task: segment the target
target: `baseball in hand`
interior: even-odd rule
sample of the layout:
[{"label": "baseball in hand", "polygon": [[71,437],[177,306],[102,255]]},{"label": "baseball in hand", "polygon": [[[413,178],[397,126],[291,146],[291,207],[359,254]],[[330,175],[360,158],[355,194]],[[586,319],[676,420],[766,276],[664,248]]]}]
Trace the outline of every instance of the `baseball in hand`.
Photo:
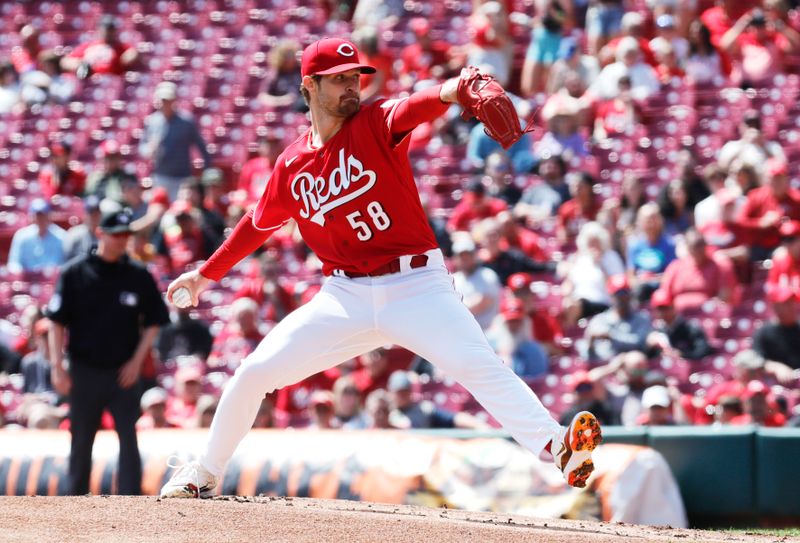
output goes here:
[{"label": "baseball in hand", "polygon": [[185,308],[189,307],[192,303],[192,298],[189,290],[185,287],[180,287],[173,292],[172,296],[172,300],[174,305],[179,308]]}]

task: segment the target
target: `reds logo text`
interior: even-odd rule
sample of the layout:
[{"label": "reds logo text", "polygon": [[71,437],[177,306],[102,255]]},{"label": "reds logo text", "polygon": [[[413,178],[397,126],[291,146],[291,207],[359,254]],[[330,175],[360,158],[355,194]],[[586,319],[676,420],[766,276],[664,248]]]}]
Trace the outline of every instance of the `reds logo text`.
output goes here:
[{"label": "reds logo text", "polygon": [[[291,190],[293,198],[302,204],[300,216],[309,220],[324,227],[326,213],[333,209],[355,199],[367,192],[375,185],[376,175],[374,171],[365,169],[361,161],[351,155],[345,158],[344,149],[339,149],[339,165],[332,170],[327,179],[320,177],[314,177],[311,173],[303,172],[297,175],[292,181]],[[361,185],[351,192],[346,192],[352,186]]]}]

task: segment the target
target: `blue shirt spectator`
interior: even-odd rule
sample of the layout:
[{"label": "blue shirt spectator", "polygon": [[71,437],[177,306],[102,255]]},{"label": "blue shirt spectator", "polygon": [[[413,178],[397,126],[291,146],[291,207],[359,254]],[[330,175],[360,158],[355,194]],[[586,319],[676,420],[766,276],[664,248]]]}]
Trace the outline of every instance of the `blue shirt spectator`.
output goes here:
[{"label": "blue shirt spectator", "polygon": [[[487,158],[494,152],[503,152],[501,145],[485,133],[483,124],[478,124],[471,130],[467,146],[467,156],[471,164],[477,167],[483,167]],[[529,173],[537,163],[532,151],[532,143],[529,134],[525,134],[506,151],[509,157],[514,173],[519,174]]]},{"label": "blue shirt spectator", "polygon": [[635,272],[648,272],[658,274],[663,273],[669,263],[676,258],[674,242],[669,238],[663,234],[652,243],[646,236],[638,236],[632,239],[628,247],[627,256],[628,268]]},{"label": "blue shirt spectator", "polygon": [[38,271],[50,267],[56,267],[64,263],[64,252],[63,248],[64,230],[50,222],[50,206],[44,199],[36,199],[31,203],[30,212],[34,222],[16,232],[13,236],[8,259],[8,267],[11,272]]}]

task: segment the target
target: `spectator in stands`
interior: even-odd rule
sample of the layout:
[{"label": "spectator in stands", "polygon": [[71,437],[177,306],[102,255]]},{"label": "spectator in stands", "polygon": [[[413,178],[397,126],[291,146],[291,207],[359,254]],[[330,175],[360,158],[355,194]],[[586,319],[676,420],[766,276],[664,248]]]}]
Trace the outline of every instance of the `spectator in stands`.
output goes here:
[{"label": "spectator in stands", "polygon": [[118,22],[112,15],[104,15],[100,21],[96,39],[87,41],[78,46],[67,56],[62,59],[62,67],[67,71],[75,72],[79,78],[84,79],[94,73],[122,75],[133,67],[138,59],[138,52],[135,46],[121,42],[118,36]]},{"label": "spectator in stands", "polygon": [[309,429],[329,429],[338,428],[338,422],[334,415],[334,397],[332,392],[325,390],[316,390],[311,395],[308,408],[310,422],[308,426]]},{"label": "spectator in stands", "polygon": [[538,158],[555,155],[560,155],[568,161],[575,157],[582,157],[587,154],[586,145],[586,140],[579,128],[579,115],[581,111],[580,101],[566,93],[560,92],[549,97],[542,110],[541,115],[547,126],[547,130],[540,140],[534,144],[534,153]]},{"label": "spectator in stands", "polygon": [[598,55],[601,65],[605,66],[613,62],[616,58],[617,48],[620,42],[627,37],[633,38],[638,43],[644,62],[654,67],[658,64],[650,48],[650,42],[648,41],[645,20],[641,13],[637,11],[629,11],[622,15],[620,33],[615,35],[600,51]]},{"label": "spectator in stands", "polygon": [[245,163],[242,167],[239,177],[237,188],[246,192],[251,201],[255,201],[261,196],[273,169],[275,167],[277,158],[282,150],[281,144],[283,137],[283,129],[269,129],[259,138],[257,143],[258,155]]},{"label": "spectator in stands", "polygon": [[74,74],[64,72],[61,66],[62,56],[50,50],[45,50],[39,56],[39,63],[41,67],[41,72],[47,76],[49,81],[45,91],[47,101],[62,104],[68,103],[76,93],[79,87],[79,83]]},{"label": "spectator in stands", "polygon": [[367,427],[368,422],[361,408],[362,396],[356,384],[351,376],[342,376],[334,383],[333,392],[333,407],[334,414],[338,422],[338,426],[344,429],[363,429]]},{"label": "spectator in stands", "polygon": [[701,327],[685,319],[676,309],[670,295],[663,290],[659,289],[652,294],[650,305],[654,313],[653,331],[648,337],[647,343],[653,350],[658,351],[670,356],[675,356],[689,360],[698,360],[715,352]]},{"label": "spectator in stands", "polygon": [[97,244],[98,239],[96,233],[102,215],[100,207],[100,201],[98,197],[94,195],[89,195],[84,200],[84,213],[83,222],[70,228],[64,235],[64,261],[68,261],[80,255],[88,254]]},{"label": "spectator in stands", "polygon": [[473,237],[482,247],[478,255],[484,266],[488,267],[496,273],[500,282],[504,284],[512,274],[523,272],[546,272],[554,270],[550,262],[537,262],[518,249],[504,245],[499,221],[494,218],[488,218],[481,221],[473,230]]},{"label": "spectator in stands", "polygon": [[392,28],[405,13],[403,0],[358,0],[353,14],[352,21],[356,28],[364,26],[378,26],[383,25],[387,28]]},{"label": "spectator in stands", "polygon": [[714,298],[726,303],[734,303],[736,298],[736,278],[730,261],[722,255],[712,256],[702,235],[694,228],[687,230],[684,239],[687,252],[686,256],[672,261],[665,270],[659,288],[674,305],[678,312],[700,309],[703,304]]},{"label": "spectator in stands", "polygon": [[510,163],[508,155],[500,152],[494,152],[487,156],[484,166],[484,174],[482,180],[487,186],[486,190],[489,197],[498,198],[503,201],[509,206],[513,206],[518,202],[522,195],[522,191],[511,174],[509,166]]},{"label": "spectator in stands", "polygon": [[710,422],[715,410],[722,398],[729,396],[733,396],[741,398],[748,383],[753,380],[760,381],[764,380],[767,375],[764,358],[753,350],[748,349],[738,352],[731,360],[733,371],[733,378],[711,386],[707,391],[704,398],[705,408],[696,414],[695,423],[700,424],[706,424]]},{"label": "spectator in stands", "polygon": [[489,268],[480,264],[476,254],[476,245],[469,235],[462,235],[453,240],[453,261],[455,269],[453,276],[455,289],[461,294],[464,303],[484,330],[488,328],[494,318],[498,314],[501,290],[501,284],[496,273]]},{"label": "spectator in stands", "polygon": [[417,379],[414,373],[397,369],[390,377],[388,385],[388,390],[391,395],[393,409],[389,417],[390,424],[394,427],[403,429],[416,428],[456,428],[485,429],[487,425],[472,415],[463,411],[455,412],[447,411],[437,406],[431,401],[417,399],[413,389]]},{"label": "spectator in stands", "polygon": [[494,217],[508,208],[507,204],[501,199],[486,195],[486,187],[480,178],[474,178],[468,184],[461,200],[451,213],[448,226],[451,231],[468,231],[476,221],[490,217]]},{"label": "spectator in stands", "polygon": [[757,3],[753,1],[731,0],[719,0],[714,6],[707,9],[702,13],[700,19],[709,30],[711,34],[711,41],[717,47],[721,47],[721,40],[726,33],[734,24],[734,22],[751,9]]},{"label": "spectator in stands", "polygon": [[658,207],[655,203],[647,203],[639,209],[636,221],[636,229],[627,244],[627,266],[632,279],[635,279],[635,287],[639,299],[646,300],[659,284],[661,276],[668,266],[676,257],[674,241],[665,233],[663,220]]},{"label": "spectator in stands", "polygon": [[178,427],[166,417],[166,411],[169,394],[163,388],[157,387],[153,387],[144,392],[140,401],[140,406],[143,413],[136,424],[137,431],[153,429],[174,428]]},{"label": "spectator in stands", "polygon": [[529,273],[518,273],[509,277],[506,285],[509,291],[510,296],[505,302],[504,307],[518,302],[522,303],[525,312],[531,324],[531,337],[546,350],[549,355],[554,356],[562,353],[561,342],[563,338],[563,332],[558,320],[549,309],[538,302],[531,289],[533,278]]},{"label": "spectator in stands", "polygon": [[705,234],[706,225],[720,222],[722,217],[722,201],[731,198],[735,199],[736,195],[726,187],[726,180],[727,178],[725,170],[716,163],[711,163],[704,169],[703,176],[705,183],[710,193],[707,197],[699,201],[694,208],[694,221],[695,227]]},{"label": "spectator in stands", "polygon": [[268,59],[269,69],[264,89],[259,96],[260,102],[270,108],[285,108],[290,107],[296,111],[303,111],[307,109],[299,91],[301,81],[298,58],[300,47],[296,41],[289,39],[282,39],[269,50]]},{"label": "spectator in stands", "polygon": [[696,205],[711,194],[710,189],[705,179],[697,173],[697,160],[693,153],[687,149],[683,149],[678,153],[677,160],[677,179],[679,179],[686,194],[687,201],[686,205],[690,211],[694,211]]},{"label": "spectator in stands", "polygon": [[598,216],[598,221],[606,227],[612,235],[613,245],[622,254],[627,254],[627,240],[632,234],[635,221],[641,207],[648,203],[644,188],[644,183],[635,172],[629,170],[625,174],[622,181],[621,194],[620,198],[610,198],[605,201]]},{"label": "spectator in stands", "polygon": [[718,164],[726,170],[733,166],[734,161],[751,166],[762,172],[767,159],[772,158],[786,159],[784,153],[779,143],[767,140],[763,133],[761,125],[761,116],[759,112],[751,109],[744,113],[739,127],[740,139],[729,141],[723,145],[718,154]]},{"label": "spectator in stands", "polygon": [[773,250],[779,246],[780,242],[779,230],[781,223],[787,220],[800,220],[800,192],[789,185],[788,166],[783,160],[773,158],[767,161],[764,185],[749,192],[739,213],[737,222],[745,227],[751,235],[750,255],[752,260],[763,260],[769,258]]},{"label": "spectator in stands", "polygon": [[365,400],[365,409],[368,422],[367,428],[372,429],[394,429],[390,422],[391,404],[391,395],[384,389],[377,389],[368,394]]},{"label": "spectator in stands", "polygon": [[[484,168],[488,170],[490,157],[494,155],[504,156],[510,159],[511,167],[516,175],[530,173],[536,164],[536,159],[532,151],[533,143],[529,135],[525,134],[507,150],[503,150],[499,143],[485,133],[483,124],[478,123],[470,130],[466,153],[471,165],[476,168]],[[520,119],[527,118],[530,107],[526,102],[517,102],[517,109]]]},{"label": "spectator in stands", "polygon": [[45,199],[37,198],[32,201],[29,207],[29,213],[32,223],[18,230],[14,233],[10,247],[7,266],[13,273],[40,271],[44,269],[60,266],[64,261],[64,254],[63,241],[65,233],[60,227],[52,223],[50,218],[51,206]]},{"label": "spectator in stands", "polygon": [[613,407],[613,415],[622,425],[633,426],[642,410],[642,397],[644,390],[652,385],[648,381],[648,362],[646,357],[641,351],[629,351],[613,357],[608,364],[596,367],[589,371],[589,378],[596,383],[603,383],[608,377],[616,375],[616,382],[605,382],[605,388],[608,394],[608,400]]},{"label": "spectator in stands", "polygon": [[645,389],[642,394],[642,404],[643,412],[637,417],[636,421],[637,425],[652,426],[674,425],[676,423],[673,406],[680,410],[679,402],[672,398],[667,387],[663,385],[654,385]]},{"label": "spectator in stands", "polygon": [[732,161],[728,171],[728,177],[726,180],[726,185],[735,195],[737,202],[737,210],[744,202],[747,195],[753,190],[761,186],[761,175],[758,173],[763,170],[764,165],[759,163],[757,172],[756,166],[743,162],[739,157]]},{"label": "spectator in stands", "polygon": [[17,73],[22,74],[37,70],[38,66],[37,61],[42,50],[41,45],[41,35],[40,30],[36,25],[30,24],[26,24],[19,30],[20,43],[12,48],[10,58],[12,64]]},{"label": "spectator in stands", "polygon": [[176,198],[180,186],[192,173],[192,165],[189,152],[193,146],[201,153],[205,168],[211,167],[211,157],[206,148],[205,143],[194,120],[187,114],[176,108],[177,90],[175,83],[164,81],[156,86],[154,93],[154,104],[157,110],[145,119],[145,131],[140,146],[140,154],[145,158],[153,161],[153,181],[155,186],[166,188],[171,202]]},{"label": "spectator in stands", "polygon": [[544,262],[549,259],[544,240],[536,233],[524,227],[520,219],[514,217],[512,211],[504,211],[497,215],[496,219],[502,236],[501,241],[500,248],[504,250],[511,249],[515,249],[520,251],[528,257],[537,262]]},{"label": "spectator in stands", "polygon": [[730,64],[727,55],[722,54],[712,42],[711,33],[706,25],[701,20],[695,20],[690,24],[688,37],[689,49],[688,57],[684,66],[688,80],[696,83],[703,84],[714,82],[730,74]]},{"label": "spectator in stands", "polygon": [[226,190],[223,172],[218,168],[210,168],[202,172],[200,180],[200,190],[196,191],[202,195],[202,209],[218,217],[223,225],[223,230],[219,233],[224,236],[224,229],[225,221],[228,215],[228,209],[230,205],[230,199]]},{"label": "spectator in stands", "polygon": [[775,75],[784,72],[783,56],[792,52],[800,45],[800,34],[781,19],[768,20],[762,9],[756,8],[742,15],[730,29],[721,37],[719,46],[733,57],[732,81],[744,87],[759,87],[770,83]]},{"label": "spectator in stands", "polygon": [[182,428],[191,428],[197,413],[197,403],[201,395],[204,377],[201,367],[202,361],[195,357],[184,357],[178,360],[180,366],[175,375],[175,395],[169,398],[167,405],[166,417]]},{"label": "spectator in stands", "polygon": [[21,103],[20,88],[18,82],[17,73],[12,64],[3,60],[0,64],[0,115],[6,115],[16,110]]},{"label": "spectator in stands", "polygon": [[655,38],[653,42],[652,48],[657,60],[656,73],[659,82],[664,86],[669,85],[676,79],[681,81],[685,76],[685,72],[679,63],[679,60],[675,51],[673,44],[660,38]]},{"label": "spectator in stands", "polygon": [[[394,94],[394,87],[395,81],[393,65],[393,58],[382,49],[377,27],[371,26],[365,26],[354,30],[353,35],[353,40],[359,51],[360,61],[376,68],[376,72],[372,74],[361,74],[361,92],[360,96],[362,103],[368,103],[373,99],[382,97],[389,98]],[[295,68],[294,73],[300,72]]]},{"label": "spectator in stands", "polygon": [[120,145],[116,140],[106,139],[99,147],[100,154],[103,159],[102,168],[92,172],[87,179],[85,193],[97,195],[101,199],[107,198],[117,202],[123,202],[122,185],[124,181],[139,183],[133,174],[127,172],[123,166]]},{"label": "spectator in stands", "polygon": [[20,97],[22,102],[29,107],[35,105],[44,104],[48,99],[48,90],[51,82],[49,76],[43,72],[37,70],[26,73],[20,79]]},{"label": "spectator in stands", "polygon": [[607,289],[612,298],[612,307],[605,311],[594,316],[589,322],[585,332],[585,337],[587,341],[587,356],[592,360],[598,360],[609,361],[619,354],[634,351],[645,352],[647,348],[646,341],[652,329],[650,318],[642,312],[635,310],[632,305],[630,286],[626,275],[613,275],[608,280]]},{"label": "spectator in stands", "polygon": [[603,101],[598,105],[593,130],[593,137],[600,141],[631,135],[640,122],[641,116],[639,107],[633,99],[631,93],[631,80],[629,75],[623,74],[618,81],[618,93],[613,98]]},{"label": "spectator in stands", "polygon": [[50,164],[40,170],[39,182],[42,193],[48,199],[57,194],[65,196],[79,196],[83,195],[86,183],[86,175],[82,168],[75,164],[70,164],[71,146],[65,142],[54,142],[50,147]]},{"label": "spectator in stands", "polygon": [[783,383],[792,383],[800,377],[800,330],[800,323],[798,323],[798,305],[797,294],[790,286],[779,286],[770,290],[768,297],[774,315],[774,319],[757,328],[753,337],[753,349],[765,359],[765,368],[767,372],[773,374]]},{"label": "spectator in stands", "polygon": [[631,95],[636,100],[644,100],[659,91],[660,87],[657,75],[653,67],[641,60],[641,50],[636,40],[631,37],[621,39],[616,49],[616,62],[608,65],[602,70],[587,92],[592,99],[608,100],[618,95],[619,91],[619,78],[627,74],[631,81]]},{"label": "spectator in stands", "polygon": [[548,371],[549,363],[547,352],[531,337],[531,325],[527,317],[524,305],[520,300],[512,300],[494,321],[486,333],[488,341],[495,351],[516,374],[524,378],[533,378],[544,374]]},{"label": "spectator in stands", "polygon": [[611,299],[607,286],[607,278],[614,276],[623,275],[625,271],[624,263],[618,253],[612,249],[608,233],[598,222],[588,222],[582,226],[576,240],[577,251],[560,268],[559,274],[563,278],[562,289],[564,308],[564,321],[570,324],[576,323],[579,319],[592,317],[609,309],[611,305]]},{"label": "spectator in stands", "polygon": [[665,13],[655,18],[656,36],[650,42],[650,47],[656,57],[655,50],[667,42],[671,47],[677,64],[682,65],[686,62],[689,54],[689,41],[681,35],[676,27],[677,22],[674,16],[668,13]]},{"label": "spectator in stands", "polygon": [[214,339],[211,354],[208,360],[208,367],[226,367],[230,370],[234,370],[244,358],[253,352],[265,335],[265,331],[261,327],[258,316],[259,308],[257,303],[249,298],[239,298],[230,305],[231,316],[227,325]]},{"label": "spectator in stands", "polygon": [[189,308],[182,309],[175,308],[170,313],[171,321],[160,329],[155,346],[161,361],[175,360],[181,356],[195,356],[203,360],[207,359],[211,353],[213,340],[208,324],[198,318],[194,318]]},{"label": "spectator in stands", "polygon": [[[222,243],[225,231],[225,216],[213,206],[206,206],[206,185],[193,177],[181,184],[175,205],[185,200],[191,204],[193,212],[197,217],[200,228],[210,244],[214,249]],[[216,176],[219,170],[215,168],[209,168],[202,173],[207,179],[211,176]],[[167,226],[166,221],[162,221],[162,230]]]},{"label": "spectator in stands", "polygon": [[603,0],[591,4],[586,13],[586,31],[588,42],[588,49],[591,54],[597,55],[608,42],[619,33],[622,27],[622,22],[625,12],[622,1],[618,0]]},{"label": "spectator in stands", "polygon": [[488,1],[476,0],[473,4],[473,13],[469,21],[469,32],[471,41],[467,49],[467,60],[465,65],[479,66],[484,72],[492,74],[502,86],[507,87],[511,74],[513,51],[513,42],[508,23],[508,14],[505,7],[501,2],[493,0]]},{"label": "spectator in stands", "polygon": [[766,287],[767,293],[776,288],[787,287],[793,290],[796,294],[800,294],[800,221],[793,220],[782,223],[779,232],[781,236],[782,246],[773,253],[772,264],[767,276]]},{"label": "spectator in stands", "polygon": [[521,75],[521,88],[524,96],[532,96],[545,90],[552,65],[557,60],[563,31],[567,16],[565,11],[558,0],[547,0],[540,2],[537,8],[542,10],[537,17],[532,18],[532,27],[530,43],[526,52]]},{"label": "spectator in stands", "polygon": [[360,369],[353,371],[349,376],[363,399],[374,390],[385,388],[391,371],[388,349],[378,348],[367,353],[359,357],[362,365]]},{"label": "spectator in stands", "polygon": [[185,200],[178,200],[170,208],[170,213],[176,221],[161,232],[156,244],[157,251],[165,260],[170,270],[174,272],[181,272],[189,264],[198,260],[203,260],[212,254],[216,246],[215,241],[210,238],[206,231],[202,230],[197,216],[197,212],[191,203]]},{"label": "spectator in stands", "polygon": [[568,169],[567,163],[561,155],[554,155],[550,156],[543,156],[538,165],[538,174],[543,182],[533,184],[524,191],[521,200],[515,207],[515,214],[525,217],[528,224],[533,225],[546,218],[554,215],[563,202],[569,199],[569,188],[565,179]]},{"label": "spectator in stands", "polygon": [[210,428],[213,418],[218,406],[219,400],[215,396],[208,394],[202,394],[197,402],[196,411],[196,417],[192,424],[192,427],[197,428]]},{"label": "spectator in stands", "polygon": [[51,381],[51,359],[49,351],[48,337],[51,321],[47,318],[40,318],[34,326],[35,351],[27,354],[23,357],[20,366],[20,372],[23,376],[22,393],[27,394],[45,395],[55,401],[55,393]]},{"label": "spectator in stands", "polygon": [[281,278],[279,262],[273,254],[266,252],[259,257],[259,273],[257,277],[246,279],[235,295],[238,298],[245,297],[250,298],[256,302],[260,308],[260,314],[264,320],[277,323],[297,307],[296,303],[292,296],[290,287]]},{"label": "spectator in stands", "polygon": [[423,17],[415,17],[409,21],[409,28],[412,32],[414,41],[403,48],[400,54],[400,82],[403,89],[415,89],[417,85],[421,85],[433,80],[437,81],[445,79],[453,74],[454,70],[450,66],[451,61],[450,54],[451,44],[445,41],[433,40],[431,36],[431,23]]},{"label": "spectator in stands", "polygon": [[719,398],[719,400],[713,408],[714,423],[720,425],[727,425],[731,424],[744,414],[744,408],[740,397],[732,395],[727,395]]},{"label": "spectator in stands", "polygon": [[563,244],[571,244],[576,238],[584,225],[591,221],[595,221],[600,210],[600,204],[599,199],[595,193],[595,180],[591,175],[585,172],[578,173],[568,173],[567,180],[572,198],[563,203],[558,211],[558,222],[556,234],[559,241]]},{"label": "spectator in stands", "polygon": [[786,425],[786,417],[778,409],[768,387],[762,381],[754,380],[747,383],[742,394],[743,404],[743,414],[730,421],[731,424],[738,425],[745,425],[754,424],[767,427],[781,427]]},{"label": "spectator in stands", "polygon": [[558,58],[551,68],[546,91],[549,96],[566,88],[572,97],[580,97],[599,74],[600,69],[598,61],[594,56],[582,54],[577,41],[574,37],[562,37],[559,47]]},{"label": "spectator in stands", "polygon": [[602,425],[615,425],[620,423],[609,400],[608,392],[602,383],[593,381],[587,371],[580,371],[573,374],[570,383],[573,394],[572,404],[561,415],[560,424],[568,424],[576,414],[582,411],[591,411]]}]

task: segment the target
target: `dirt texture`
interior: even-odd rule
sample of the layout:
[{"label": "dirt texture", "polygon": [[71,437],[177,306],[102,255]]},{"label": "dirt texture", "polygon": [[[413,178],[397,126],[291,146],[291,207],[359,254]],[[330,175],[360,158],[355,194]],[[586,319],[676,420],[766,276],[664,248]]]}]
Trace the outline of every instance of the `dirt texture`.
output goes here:
[{"label": "dirt texture", "polygon": [[506,542],[612,542],[625,541],[648,542],[761,542],[798,541],[794,538],[699,531],[579,521],[556,520],[463,511],[333,500],[257,497],[223,497],[204,500],[159,500],[154,497],[0,497],[0,542],[183,542],[212,541],[349,542],[385,542],[434,541],[443,543],[472,541],[484,543]]}]

